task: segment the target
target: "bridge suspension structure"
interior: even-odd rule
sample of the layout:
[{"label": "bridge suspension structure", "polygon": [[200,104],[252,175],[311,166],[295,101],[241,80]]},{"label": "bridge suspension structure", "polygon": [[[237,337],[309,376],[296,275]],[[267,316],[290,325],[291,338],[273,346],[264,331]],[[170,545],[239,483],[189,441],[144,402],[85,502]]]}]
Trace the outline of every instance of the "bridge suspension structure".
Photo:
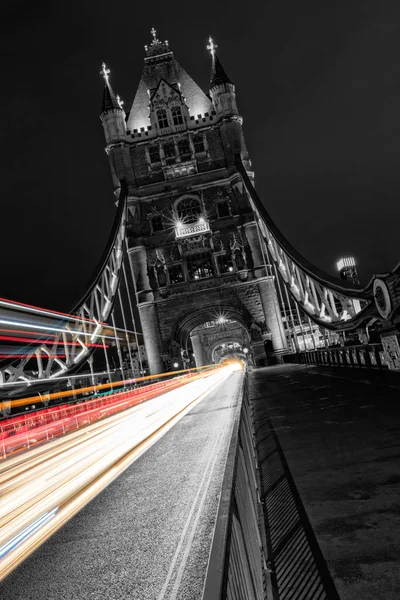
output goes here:
[{"label": "bridge suspension structure", "polygon": [[[93,355],[97,348],[103,351],[108,374],[111,381],[107,350],[110,341],[116,346],[122,379],[124,375],[120,341],[127,342],[131,376],[134,371],[129,339],[135,338],[141,372],[143,375],[137,330],[125,262],[127,251],[127,185],[122,179],[117,212],[108,242],[98,266],[84,296],[69,314],[46,310],[0,299],[0,323],[3,332],[11,335],[0,336],[4,340],[27,343],[18,352],[8,346],[0,346],[0,396],[11,398],[34,385],[45,384],[49,389],[61,380],[72,382],[85,365],[90,367],[89,375],[94,384]],[[235,166],[240,174],[254,213],[264,262],[269,275],[274,278],[282,310],[288,307],[288,324],[302,323],[300,312],[311,322],[326,330],[336,332],[363,331],[371,322],[396,320],[400,303],[398,295],[400,265],[390,273],[373,277],[365,288],[335,278],[312,265],[298,253],[278,229],[255,190],[250,177],[238,155]],[[121,296],[121,284],[125,286],[133,331],[128,329]],[[117,302],[120,308],[124,325],[123,329],[116,327],[114,311]]]},{"label": "bridge suspension structure", "polygon": [[377,321],[394,321],[399,318],[397,314],[400,306],[400,297],[398,293],[400,281],[400,263],[392,272],[373,277],[364,288],[331,276],[308,262],[287,240],[275,224],[258,195],[242,162],[239,155],[236,155],[236,164],[251,203],[256,221],[265,264],[269,270],[269,274],[275,277],[282,306],[286,303],[290,307],[294,305],[297,312],[301,310],[306,317],[322,328],[336,332],[359,331],[361,336],[367,325]]},{"label": "bridge suspension structure", "polygon": [[[108,242],[85,294],[69,314],[0,299],[0,322],[1,332],[0,339],[8,344],[0,347],[0,398],[12,397],[33,386],[38,390],[51,388],[61,380],[66,384],[73,385],[74,378],[79,378],[83,368],[89,366],[88,376],[94,384],[93,356],[96,350],[103,354],[102,362],[106,365],[106,373],[111,381],[109,357],[106,350],[112,345],[116,348],[120,366],[120,375],[125,376],[121,348],[122,341],[128,349],[129,359],[124,363],[128,365],[129,374],[133,376],[134,368],[131,345],[136,344],[138,358],[135,362],[140,364],[140,375],[144,372],[139,349],[141,336],[137,330],[125,262],[127,246],[126,238],[127,216],[127,186],[122,179],[117,210]],[[123,328],[117,327],[114,314],[116,306],[122,318]],[[130,310],[124,311],[121,293],[123,286]],[[2,413],[7,415],[9,411],[3,409]]]}]

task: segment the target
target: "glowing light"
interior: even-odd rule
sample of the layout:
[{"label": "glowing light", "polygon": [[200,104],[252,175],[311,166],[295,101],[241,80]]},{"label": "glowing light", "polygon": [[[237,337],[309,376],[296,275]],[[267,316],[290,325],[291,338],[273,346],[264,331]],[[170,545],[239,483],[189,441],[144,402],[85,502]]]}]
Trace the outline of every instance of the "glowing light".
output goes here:
[{"label": "glowing light", "polygon": [[215,56],[215,52],[218,46],[215,44],[211,36],[209,38],[209,45],[207,45],[207,49],[211,51],[210,52],[213,57]]},{"label": "glowing light", "polygon": [[338,271],[340,271],[345,268],[354,267],[356,266],[355,259],[352,257],[341,258],[337,263],[337,267]]},{"label": "glowing light", "polygon": [[231,272],[233,271],[233,267],[231,266],[229,266],[228,271]]},{"label": "glowing light", "polygon": [[243,348],[243,351],[246,355],[249,351],[248,348]]},{"label": "glowing light", "polygon": [[[35,358],[35,354],[33,354],[14,353],[10,354],[0,354],[0,358],[29,358],[27,357]],[[58,354],[56,355],[52,354],[48,355],[46,352],[45,356],[42,356],[42,358],[66,358],[65,354]]]},{"label": "glowing light", "polygon": [[108,76],[110,72],[110,69],[107,69],[105,64],[103,61],[102,65],[102,69],[100,73],[103,77],[106,82],[107,84],[108,82]]},{"label": "glowing light", "polygon": [[[92,336],[92,334],[83,332],[76,331],[64,328],[59,328],[47,326],[41,326],[37,324],[32,324],[15,321],[11,321],[3,319],[0,319],[0,324],[6,325],[19,326],[25,328],[34,328],[39,329],[45,331],[54,331],[63,333],[67,333],[71,335]],[[115,337],[113,336],[99,335],[98,337],[109,339],[115,339]]]},{"label": "glowing light", "polygon": [[178,368],[179,364],[176,362],[173,364],[174,368]]},{"label": "glowing light", "polygon": [[205,221],[204,217],[200,217],[199,220],[200,223],[205,223]]},{"label": "glowing light", "polygon": [[178,221],[177,220],[176,225],[178,228],[182,228],[184,224],[183,223],[182,221]]},{"label": "glowing light", "polygon": [[[15,308],[46,315],[58,317],[67,317],[71,320],[81,322],[83,321],[95,324],[98,324],[95,320],[83,317],[79,317],[70,314],[43,308],[28,304],[16,301],[13,301],[0,297],[0,305],[4,305],[8,308]],[[105,323],[99,323],[102,325],[108,325]]]},{"label": "glowing light", "polygon": [[[232,364],[231,368],[221,369],[209,377],[200,379],[108,418],[107,420],[85,425],[84,429],[73,432],[61,440],[55,440],[25,454],[17,465],[11,465],[7,472],[7,477],[12,483],[9,493],[1,498],[2,510],[2,527],[0,535],[0,548],[2,552],[1,576],[5,577],[67,521],[100,492],[214,389],[225,381],[236,367]],[[27,470],[26,465],[32,458],[32,452],[39,452],[41,459]],[[22,477],[20,469],[21,464],[24,470]]]},{"label": "glowing light", "polygon": [[[35,343],[42,344],[47,341],[43,339],[35,339],[23,337],[12,336],[8,336],[0,335],[0,340],[8,341],[21,342]],[[59,345],[76,346],[81,347],[81,344],[77,342],[71,342],[55,341],[51,340],[51,344]],[[102,344],[87,344],[88,347],[104,348]],[[106,346],[107,349],[110,346]]]}]

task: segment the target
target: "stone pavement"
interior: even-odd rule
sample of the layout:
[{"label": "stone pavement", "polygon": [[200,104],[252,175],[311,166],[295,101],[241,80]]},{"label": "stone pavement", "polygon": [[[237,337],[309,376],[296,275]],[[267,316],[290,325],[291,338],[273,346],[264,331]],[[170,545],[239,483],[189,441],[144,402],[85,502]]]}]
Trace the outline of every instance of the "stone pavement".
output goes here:
[{"label": "stone pavement", "polygon": [[267,426],[261,420],[261,414],[267,414],[278,439],[339,595],[342,600],[399,600],[400,593],[400,375],[370,373],[366,370],[282,365],[253,370],[248,376],[256,429]]}]

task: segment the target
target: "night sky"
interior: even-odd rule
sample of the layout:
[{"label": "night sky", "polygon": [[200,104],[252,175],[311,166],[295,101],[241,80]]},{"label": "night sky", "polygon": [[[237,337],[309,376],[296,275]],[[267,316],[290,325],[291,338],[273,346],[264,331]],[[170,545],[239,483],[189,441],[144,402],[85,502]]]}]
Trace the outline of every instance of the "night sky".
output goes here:
[{"label": "night sky", "polygon": [[230,78],[235,82],[239,109],[244,118],[244,130],[256,175],[256,187],[276,223],[289,240],[309,261],[332,273],[337,259],[346,253],[355,255],[364,284],[375,273],[391,270],[400,259],[399,235],[400,213],[400,2],[345,0],[338,2],[259,1],[236,4],[228,2],[173,2],[95,1],[60,3],[23,3],[15,0],[2,8],[2,138],[0,232],[0,296],[68,311],[83,292],[104,247],[115,214],[111,180],[100,118],[103,81],[99,73],[103,60],[111,70],[111,83],[129,111],[143,66],[144,44],[151,43],[150,29],[154,25],[161,40],[168,39],[176,58],[207,92],[211,60],[206,48],[208,35],[213,35],[219,47],[217,52]]}]

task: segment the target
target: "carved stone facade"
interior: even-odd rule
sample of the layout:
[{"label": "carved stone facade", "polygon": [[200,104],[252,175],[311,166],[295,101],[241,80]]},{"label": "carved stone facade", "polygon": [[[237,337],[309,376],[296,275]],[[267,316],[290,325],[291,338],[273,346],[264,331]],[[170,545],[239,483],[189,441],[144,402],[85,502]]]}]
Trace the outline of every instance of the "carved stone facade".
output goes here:
[{"label": "carved stone facade", "polygon": [[[207,322],[217,322],[222,318],[232,323],[230,328],[246,332],[247,342],[257,348],[257,356],[264,355],[264,340],[270,339],[276,353],[285,352],[287,345],[273,278],[268,274],[261,251],[257,229],[250,203],[235,165],[235,155],[239,153],[248,172],[252,175],[242,129],[242,120],[237,111],[234,86],[226,76],[217,57],[213,55],[210,96],[206,95],[182,68],[167,45],[155,37],[148,49],[143,72],[131,111],[126,120],[122,109],[105,107],[102,116],[114,185],[117,197],[121,178],[126,179],[128,185],[129,227],[128,249],[149,365],[152,373],[163,371],[167,356],[183,365],[193,349],[198,364],[211,359],[211,332],[195,329]],[[107,79],[104,93],[112,100],[114,94]],[[227,326],[224,337],[231,337]]]}]

